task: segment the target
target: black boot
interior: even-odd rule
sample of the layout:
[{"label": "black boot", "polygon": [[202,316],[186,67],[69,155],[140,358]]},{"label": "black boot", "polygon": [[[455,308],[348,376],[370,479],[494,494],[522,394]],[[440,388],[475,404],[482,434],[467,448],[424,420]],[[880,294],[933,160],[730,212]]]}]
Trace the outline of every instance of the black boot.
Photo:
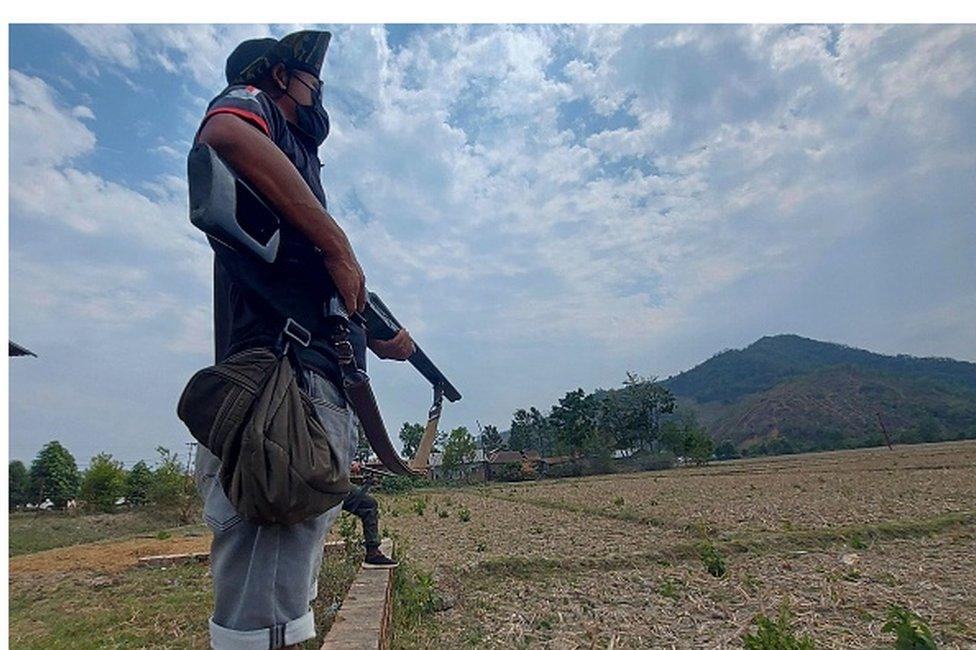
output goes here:
[{"label": "black boot", "polygon": [[378,549],[368,549],[362,567],[369,569],[380,569],[378,568],[389,569],[398,566],[398,563],[385,555]]}]

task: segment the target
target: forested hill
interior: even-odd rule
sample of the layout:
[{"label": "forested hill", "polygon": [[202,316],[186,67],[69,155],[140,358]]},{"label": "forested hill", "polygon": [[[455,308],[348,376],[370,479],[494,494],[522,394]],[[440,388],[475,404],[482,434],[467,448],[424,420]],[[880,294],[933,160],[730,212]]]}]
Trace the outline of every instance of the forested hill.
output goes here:
[{"label": "forested hill", "polygon": [[916,442],[976,436],[976,364],[944,358],[920,358],[904,355],[888,356],[842,345],[817,341],[793,335],[766,336],[744,349],[724,351],[699,365],[664,382],[684,407],[694,409],[715,441],[729,440],[742,450],[774,445],[785,452],[878,444],[882,443],[882,422],[895,442]]},{"label": "forested hill", "polygon": [[910,380],[932,380],[976,391],[976,364],[945,358],[919,358],[906,355],[888,356],[838,344],[818,341],[794,335],[765,336],[744,349],[724,351],[689,370],[667,379],[664,383],[676,396],[690,398],[700,403],[712,402],[733,403],[744,397],[765,391],[783,382],[817,370],[838,366],[848,366],[864,371],[879,372]]}]

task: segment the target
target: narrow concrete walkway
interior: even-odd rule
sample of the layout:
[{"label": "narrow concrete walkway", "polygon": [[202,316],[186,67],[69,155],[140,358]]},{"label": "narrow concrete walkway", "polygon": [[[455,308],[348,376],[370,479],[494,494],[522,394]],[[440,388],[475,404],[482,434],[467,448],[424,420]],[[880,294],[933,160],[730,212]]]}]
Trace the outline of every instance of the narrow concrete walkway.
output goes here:
[{"label": "narrow concrete walkway", "polygon": [[[331,628],[324,640],[321,650],[384,650],[389,647],[391,637],[392,595],[395,569],[365,569],[361,568],[353,582],[346,596]],[[384,538],[381,544],[381,551],[391,558],[394,550],[392,539]]]}]

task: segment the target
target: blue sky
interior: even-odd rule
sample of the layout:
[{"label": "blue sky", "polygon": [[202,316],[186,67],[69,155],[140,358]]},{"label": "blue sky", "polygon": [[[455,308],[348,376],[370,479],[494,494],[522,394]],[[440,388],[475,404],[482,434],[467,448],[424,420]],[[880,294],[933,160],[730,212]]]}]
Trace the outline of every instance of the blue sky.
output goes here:
[{"label": "blue sky", "polygon": [[[976,30],[971,26],[872,26],[326,25],[334,34],[324,71],[326,104],[334,128],[323,149],[323,179],[331,211],[349,235],[370,282],[466,396],[445,409],[444,427],[493,423],[505,429],[516,407],[548,406],[569,389],[618,386],[628,370],[664,377],[689,368],[722,349],[747,345],[763,335],[789,332],[885,352],[976,360],[976,214]],[[187,218],[184,158],[207,101],[221,90],[224,58],[241,39],[294,32],[296,25],[12,25],[10,37],[10,336],[40,355],[10,363],[10,456],[28,461],[47,440],[60,439],[83,465],[101,450],[127,462],[153,458],[158,444],[180,451],[189,437],[175,415],[175,403],[188,376],[211,360],[211,254]],[[373,362],[370,369],[390,428],[423,418],[430,394],[408,365]]]}]

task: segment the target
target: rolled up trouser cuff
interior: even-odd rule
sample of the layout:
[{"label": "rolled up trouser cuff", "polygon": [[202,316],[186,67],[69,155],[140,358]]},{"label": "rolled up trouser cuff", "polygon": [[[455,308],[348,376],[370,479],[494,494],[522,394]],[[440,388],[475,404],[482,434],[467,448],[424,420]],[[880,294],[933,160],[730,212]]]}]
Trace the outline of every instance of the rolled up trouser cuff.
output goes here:
[{"label": "rolled up trouser cuff", "polygon": [[305,615],[299,618],[273,627],[242,631],[223,627],[217,624],[210,617],[209,624],[212,650],[269,650],[299,643],[316,636],[313,611],[310,609]]}]

